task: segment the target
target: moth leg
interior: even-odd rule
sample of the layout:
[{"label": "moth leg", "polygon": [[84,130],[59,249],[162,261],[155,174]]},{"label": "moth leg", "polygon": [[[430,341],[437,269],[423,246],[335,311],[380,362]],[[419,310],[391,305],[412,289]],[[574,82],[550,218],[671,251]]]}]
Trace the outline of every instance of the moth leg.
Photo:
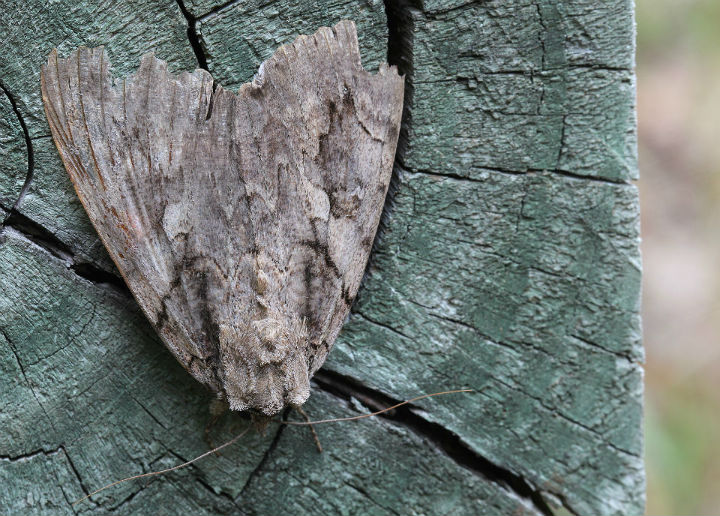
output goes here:
[{"label": "moth leg", "polygon": [[319,453],[323,453],[323,449],[319,440],[319,437],[310,419],[301,406],[296,406],[295,409],[305,420],[308,424],[308,427],[310,430]]},{"label": "moth leg", "polygon": [[[229,406],[226,401],[215,398],[210,403],[209,410],[210,418],[204,429],[204,440],[212,450],[215,447],[210,434],[212,429],[221,417],[229,411]],[[215,455],[219,457],[220,453],[216,451]]]}]

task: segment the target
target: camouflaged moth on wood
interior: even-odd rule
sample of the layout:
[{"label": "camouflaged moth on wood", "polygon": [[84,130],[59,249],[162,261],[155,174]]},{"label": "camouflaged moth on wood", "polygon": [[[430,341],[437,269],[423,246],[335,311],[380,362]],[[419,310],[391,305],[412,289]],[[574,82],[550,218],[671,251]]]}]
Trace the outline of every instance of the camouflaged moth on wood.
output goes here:
[{"label": "camouflaged moth on wood", "polygon": [[110,65],[103,48],[80,48],[63,60],[54,50],[41,71],[42,97],[53,138],[85,210],[137,301],[169,349],[192,376],[229,402],[231,408],[274,415],[288,405],[299,406],[309,397],[309,379],[323,363],[338,334],[360,285],[389,185],[400,125],[404,83],[394,67],[383,65],[375,76],[362,69],[354,23],[343,21],[279,48],[260,68],[254,79],[234,93],[216,85],[207,70],[172,75],[165,62],[145,54],[137,72],[124,80],[111,80]]}]

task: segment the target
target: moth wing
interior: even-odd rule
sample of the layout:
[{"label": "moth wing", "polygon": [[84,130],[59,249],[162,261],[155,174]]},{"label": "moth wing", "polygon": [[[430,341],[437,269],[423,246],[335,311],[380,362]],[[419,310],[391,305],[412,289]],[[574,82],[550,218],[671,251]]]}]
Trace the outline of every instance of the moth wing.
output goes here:
[{"label": "moth wing", "polygon": [[309,338],[306,354],[310,375],[320,367],[336,338],[358,290],[369,256],[391,177],[402,112],[404,82],[395,69],[383,64],[375,75],[362,68],[354,22],[344,21],[331,28],[321,28],[314,35],[298,37],[292,44],[281,47],[261,68],[253,83],[244,85],[238,93],[240,109],[249,113],[251,133],[243,141],[256,141],[259,160],[244,177],[249,196],[257,246],[270,256],[263,257],[263,264],[270,263],[268,274],[275,282],[266,297],[276,295],[272,303],[300,317],[308,328]]},{"label": "moth wing", "polygon": [[[226,396],[234,409],[254,408],[271,415],[289,404],[301,405],[309,396],[309,378],[322,365],[339,332],[362,280],[390,180],[402,113],[403,81],[394,68],[382,65],[378,74],[367,73],[361,66],[355,24],[343,21],[332,28],[322,28],[310,36],[299,36],[293,43],[280,47],[271,58],[262,64],[256,77],[234,94],[218,87],[213,96],[212,112],[207,124],[209,152],[223,163],[212,172],[218,187],[241,181],[245,197],[237,206],[248,225],[248,245],[242,249],[244,260],[221,288],[223,302],[213,304],[213,320],[217,321],[220,375]],[[217,229],[227,231],[230,221]]]},{"label": "moth wing", "polygon": [[200,70],[175,78],[169,75],[165,63],[149,55],[145,56],[136,74],[113,85],[110,78],[109,63],[103,48],[90,49],[81,47],[64,60],[53,50],[41,73],[41,88],[46,114],[57,148],[84,208],[108,251],[146,315],[176,358],[199,380],[217,391],[220,387],[209,362],[212,350],[202,327],[202,321],[183,287],[180,275],[191,215],[187,212],[189,190],[185,186],[182,152],[187,137],[189,122],[205,117],[212,92],[212,80],[207,72]]},{"label": "moth wing", "polygon": [[252,83],[244,84],[236,94],[215,86],[209,74],[201,70],[176,76],[168,73],[166,63],[148,54],[135,75],[112,85],[103,49],[80,49],[65,60],[52,53],[42,73],[42,89],[46,112],[58,149],[85,209],[140,305],[174,355],[199,380],[227,398],[235,409],[254,408],[271,415],[287,404],[302,404],[309,394],[309,377],[320,367],[339,332],[362,278],[390,179],[401,118],[403,81],[394,68],[383,65],[377,75],[368,74],[361,65],[354,23],[342,22],[280,48],[260,69]]}]

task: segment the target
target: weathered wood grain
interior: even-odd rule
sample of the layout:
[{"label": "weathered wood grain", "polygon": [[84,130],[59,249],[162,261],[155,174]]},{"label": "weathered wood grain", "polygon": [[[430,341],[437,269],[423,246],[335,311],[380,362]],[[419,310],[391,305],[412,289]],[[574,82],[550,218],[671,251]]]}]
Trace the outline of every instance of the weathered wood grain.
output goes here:
[{"label": "weathered wood grain", "polygon": [[0,182],[0,209],[7,212],[14,206],[20,195],[25,178],[28,172],[28,160],[29,154],[25,137],[17,109],[13,100],[7,94],[0,83],[0,168],[2,180]]},{"label": "weathered wood grain", "polygon": [[[429,1],[420,4],[388,1],[389,31],[381,2],[329,2],[326,11],[290,9],[294,2],[267,2],[255,10],[238,1],[224,7],[211,1],[188,3],[212,75],[245,83],[276,46],[311,28],[355,18],[360,32],[377,30],[377,41],[360,41],[364,64],[385,60],[377,45],[386,47],[413,80],[412,107],[392,205],[349,324],[343,330],[307,407],[312,417],[368,410],[357,401],[346,403],[350,393],[370,405],[444,387],[471,386],[481,390],[472,396],[428,400],[412,415],[318,430],[327,452],[317,456],[307,429],[270,429],[264,438],[248,436],[239,446],[184,473],[143,484],[124,484],[79,509],[86,512],[136,512],[268,513],[285,504],[297,510],[355,513],[547,513],[557,508],[579,514],[642,514],[644,493],[641,432],[642,352],[638,319],[639,270],[635,144],[632,4],[628,1],[501,2]],[[181,11],[171,4],[116,2],[101,14],[101,3],[56,4],[54,17],[44,4],[30,2],[3,17],[14,20],[0,74],[32,133],[35,153],[48,149],[18,210],[66,243],[65,254],[38,237],[44,249],[27,240],[28,222],[14,217],[0,249],[3,308],[0,318],[4,390],[3,428],[11,429],[0,448],[1,504],[25,511],[43,506],[71,513],[66,501],[117,477],[161,467],[205,450],[203,427],[208,419],[204,392],[193,386],[110,275],[78,266],[94,260],[97,239],[77,205],[41,118],[37,71],[48,51],[69,37],[65,52],[79,44],[105,44],[124,74],[154,45],[175,71],[195,66]],[[217,443],[246,423],[233,415],[212,434]],[[164,13],[149,24],[128,15],[133,9]]]}]

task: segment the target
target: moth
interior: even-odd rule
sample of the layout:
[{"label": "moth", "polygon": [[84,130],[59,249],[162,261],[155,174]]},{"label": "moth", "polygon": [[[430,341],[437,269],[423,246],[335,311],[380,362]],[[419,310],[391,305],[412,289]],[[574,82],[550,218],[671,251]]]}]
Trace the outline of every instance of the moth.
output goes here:
[{"label": "moth", "polygon": [[165,62],[148,53],[133,76],[113,80],[105,48],[80,48],[64,59],[53,49],[41,73],[42,98],[54,141],[85,210],[133,295],[167,347],[192,376],[229,403],[232,410],[251,410],[270,416],[289,406],[301,406],[309,397],[309,380],[327,358],[357,293],[378,225],[390,179],[401,122],[404,82],[395,67],[383,64],[375,75],[362,68],[354,22],[343,21],[279,48],[237,92],[225,90],[203,69],[173,75]]}]

